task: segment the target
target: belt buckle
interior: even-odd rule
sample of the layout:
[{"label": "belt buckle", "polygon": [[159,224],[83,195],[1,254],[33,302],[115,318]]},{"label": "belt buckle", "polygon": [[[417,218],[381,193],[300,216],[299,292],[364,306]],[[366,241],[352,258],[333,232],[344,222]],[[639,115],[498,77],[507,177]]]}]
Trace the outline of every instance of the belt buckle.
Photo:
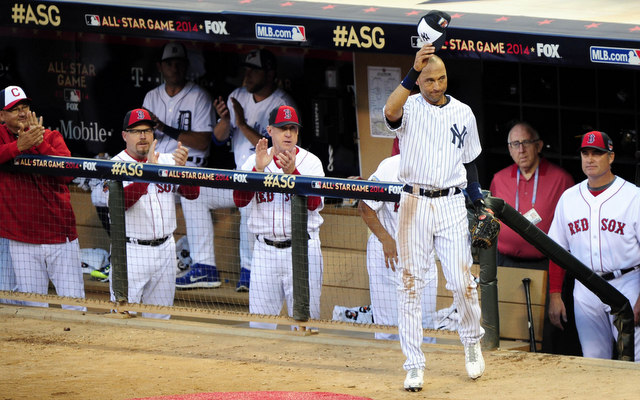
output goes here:
[{"label": "belt buckle", "polygon": [[136,245],[138,244],[138,239],[136,238],[129,238],[129,242],[133,244],[137,244]]}]

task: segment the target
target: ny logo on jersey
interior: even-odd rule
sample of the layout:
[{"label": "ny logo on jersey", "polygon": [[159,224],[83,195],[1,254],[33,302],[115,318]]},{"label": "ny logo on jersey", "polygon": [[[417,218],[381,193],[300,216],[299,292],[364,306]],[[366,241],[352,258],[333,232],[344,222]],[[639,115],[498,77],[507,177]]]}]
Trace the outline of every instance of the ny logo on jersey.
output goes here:
[{"label": "ny logo on jersey", "polygon": [[468,133],[466,127],[467,126],[464,126],[462,132],[460,132],[457,126],[457,124],[453,124],[453,127],[450,129],[453,136],[452,138],[452,142],[451,143],[455,145],[456,141],[456,137],[459,141],[459,142],[457,147],[460,148],[464,146],[464,141],[465,137]]}]

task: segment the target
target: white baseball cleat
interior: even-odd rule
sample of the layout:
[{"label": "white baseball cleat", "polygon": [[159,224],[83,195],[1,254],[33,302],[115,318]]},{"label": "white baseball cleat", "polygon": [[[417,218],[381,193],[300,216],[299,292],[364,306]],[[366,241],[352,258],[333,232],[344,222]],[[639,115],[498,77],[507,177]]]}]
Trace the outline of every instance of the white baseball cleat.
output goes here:
[{"label": "white baseball cleat", "polygon": [[404,382],[404,389],[408,391],[416,392],[422,390],[424,378],[424,370],[415,368],[408,371],[406,378]]},{"label": "white baseball cleat", "polygon": [[483,375],[485,368],[485,363],[482,355],[480,342],[470,345],[464,346],[465,356],[465,363],[466,369],[468,374],[471,379],[476,379]]}]

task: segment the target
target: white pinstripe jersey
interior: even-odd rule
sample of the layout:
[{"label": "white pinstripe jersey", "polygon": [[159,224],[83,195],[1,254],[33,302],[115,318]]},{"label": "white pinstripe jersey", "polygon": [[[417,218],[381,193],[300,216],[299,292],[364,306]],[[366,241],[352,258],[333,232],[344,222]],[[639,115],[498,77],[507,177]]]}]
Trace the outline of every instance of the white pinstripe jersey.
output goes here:
[{"label": "white pinstripe jersey", "polygon": [[[187,82],[185,86],[179,93],[172,97],[167,94],[164,83],[147,93],[143,102],[143,107],[149,110],[167,125],[182,131],[209,132],[213,135],[213,111],[212,102],[208,92],[192,82]],[[158,141],[156,151],[163,153],[172,153],[177,147],[177,140],[156,130],[155,136]],[[205,151],[192,148],[189,148],[189,158],[206,158],[209,154],[209,146]],[[187,166],[196,166],[188,161]]]},{"label": "white pinstripe jersey", "polygon": [[588,189],[586,180],[566,190],[559,199],[549,233],[549,237],[595,272],[599,274],[640,265],[640,188],[617,176],[613,185],[597,196],[593,196]]},{"label": "white pinstripe jersey", "polygon": [[[365,199],[364,203],[377,213],[378,218],[382,225],[389,234],[394,238],[397,231],[399,202],[369,200]],[[377,169],[368,179],[372,181],[391,182],[398,182],[398,171],[400,163],[400,155],[396,155],[385,159],[380,163]]]},{"label": "white pinstripe jersey", "polygon": [[[175,193],[176,186],[170,183],[148,183],[147,193],[141,196],[138,201],[125,212],[125,216],[126,236],[142,240],[148,240],[159,239],[171,234],[176,230]],[[172,154],[165,154],[161,153],[158,159],[158,164],[165,165],[175,165]],[[138,162],[125,151],[122,151],[111,159],[117,161]],[[123,181],[123,187],[126,187],[135,182],[128,181]]]},{"label": "white pinstripe jersey", "polygon": [[[269,97],[259,102],[254,101],[253,94],[248,92],[243,86],[234,90],[229,97],[235,98],[243,107],[246,123],[262,136],[268,137],[267,129],[269,114],[274,108],[283,105],[295,106],[293,100],[287,93],[280,89],[276,89]],[[250,155],[255,154],[255,147],[244,135],[237,127],[235,121],[235,114],[231,100],[229,98],[227,105],[230,115],[231,128],[230,135],[232,143],[232,147],[237,168],[242,167]]]},{"label": "white pinstripe jersey", "polygon": [[423,186],[429,189],[444,189],[452,187],[466,188],[466,171],[463,165],[472,161],[480,154],[481,149],[475,117],[469,106],[448,95],[449,101],[445,106],[430,105],[420,94],[409,96],[403,107],[403,114],[400,127],[394,129],[384,120],[390,130],[395,131],[399,140],[400,154],[402,154],[398,176],[400,182]]},{"label": "white pinstripe jersey", "polygon": [[[291,207],[290,194],[274,192],[256,192],[248,206],[250,207],[248,223],[249,230],[256,235],[262,235],[271,240],[281,241],[291,238]],[[295,162],[297,169],[301,175],[316,176],[325,176],[320,159],[311,153],[297,146],[298,151]],[[308,232],[317,232],[323,221],[320,212],[323,207],[323,201],[317,209],[312,211],[308,210]],[[264,173],[283,174],[283,170],[272,161],[265,169]],[[241,169],[250,172],[255,166],[255,152],[247,160]]]}]

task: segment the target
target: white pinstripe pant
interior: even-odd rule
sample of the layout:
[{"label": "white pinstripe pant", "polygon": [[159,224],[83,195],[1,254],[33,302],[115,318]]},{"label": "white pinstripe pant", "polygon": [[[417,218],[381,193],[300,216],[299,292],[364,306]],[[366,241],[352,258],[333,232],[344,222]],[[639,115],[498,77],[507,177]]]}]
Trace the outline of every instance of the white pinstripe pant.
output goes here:
[{"label": "white pinstripe pant", "polygon": [[462,194],[431,198],[402,192],[401,197],[397,241],[399,249],[399,265],[402,278],[399,301],[399,331],[402,350],[407,358],[403,368],[408,371],[413,368],[425,369],[425,357],[420,347],[422,339],[422,313],[420,300],[429,266],[429,258],[433,247],[441,262],[447,289],[453,291],[454,303],[460,316],[459,333],[462,345],[477,343],[484,336],[484,331],[480,324],[480,309],[475,282],[471,274],[472,259],[465,201]]}]

